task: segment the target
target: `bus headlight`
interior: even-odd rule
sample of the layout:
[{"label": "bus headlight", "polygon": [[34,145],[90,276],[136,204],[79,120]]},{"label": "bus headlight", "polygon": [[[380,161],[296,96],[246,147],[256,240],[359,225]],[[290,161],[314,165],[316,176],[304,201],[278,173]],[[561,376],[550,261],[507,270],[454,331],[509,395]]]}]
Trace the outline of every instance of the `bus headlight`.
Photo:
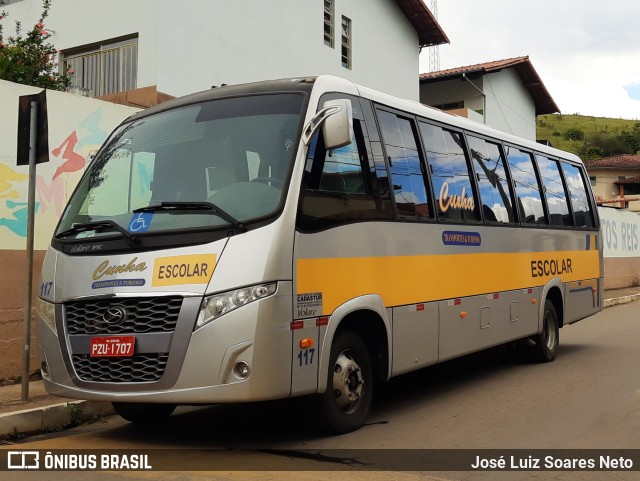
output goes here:
[{"label": "bus headlight", "polygon": [[41,319],[57,334],[55,319],[55,305],[39,298],[38,298],[36,302],[36,311]]},{"label": "bus headlight", "polygon": [[204,298],[198,317],[196,325],[196,329],[201,327],[223,315],[251,302],[271,296],[277,291],[277,282],[272,283],[267,283],[212,295]]}]

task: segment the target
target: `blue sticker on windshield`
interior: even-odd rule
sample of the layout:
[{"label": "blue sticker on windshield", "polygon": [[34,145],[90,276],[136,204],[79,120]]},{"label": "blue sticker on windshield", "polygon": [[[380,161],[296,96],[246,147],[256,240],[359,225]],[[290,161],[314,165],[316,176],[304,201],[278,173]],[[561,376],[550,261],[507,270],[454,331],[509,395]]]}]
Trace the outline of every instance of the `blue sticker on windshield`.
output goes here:
[{"label": "blue sticker on windshield", "polygon": [[134,214],[127,228],[129,232],[133,232],[140,233],[146,232],[149,228],[154,215],[154,212],[139,212],[141,213]]}]

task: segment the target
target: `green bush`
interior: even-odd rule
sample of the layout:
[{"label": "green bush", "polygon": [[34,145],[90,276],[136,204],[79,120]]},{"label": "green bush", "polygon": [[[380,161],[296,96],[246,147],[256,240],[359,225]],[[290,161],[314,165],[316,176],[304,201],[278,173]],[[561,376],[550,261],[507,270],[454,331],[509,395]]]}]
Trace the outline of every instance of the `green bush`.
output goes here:
[{"label": "green bush", "polygon": [[[15,22],[15,35],[4,38],[3,23],[7,18],[6,11],[0,11],[0,79],[41,88],[57,90],[67,90],[71,82],[72,70],[60,73],[58,67],[58,59],[59,53],[52,44],[46,41],[52,35],[46,30],[44,21],[48,15],[51,5],[51,0],[43,0],[43,10],[39,20],[23,37],[21,22]],[[0,6],[5,1],[0,0]]]},{"label": "green bush", "polygon": [[583,140],[584,138],[584,133],[581,129],[575,128],[568,128],[564,133],[564,138],[570,140],[574,141],[577,140]]}]

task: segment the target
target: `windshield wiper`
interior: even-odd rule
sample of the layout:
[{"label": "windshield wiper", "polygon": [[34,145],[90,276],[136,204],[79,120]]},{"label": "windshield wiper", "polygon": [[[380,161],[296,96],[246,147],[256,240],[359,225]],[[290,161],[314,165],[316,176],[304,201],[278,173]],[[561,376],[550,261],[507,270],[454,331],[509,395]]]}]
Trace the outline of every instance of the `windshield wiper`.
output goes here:
[{"label": "windshield wiper", "polygon": [[163,202],[139,208],[133,210],[133,213],[150,212],[162,212],[189,211],[200,211],[204,210],[213,212],[233,226],[241,232],[246,232],[246,227],[239,221],[221,208],[210,202],[184,202],[172,201],[170,202]]},{"label": "windshield wiper", "polygon": [[138,237],[131,234],[124,228],[115,222],[110,220],[101,220],[99,221],[84,223],[77,223],[72,225],[72,227],[55,235],[56,238],[59,238],[81,233],[81,232],[96,231],[107,228],[111,228],[121,233],[131,248],[141,240]]}]

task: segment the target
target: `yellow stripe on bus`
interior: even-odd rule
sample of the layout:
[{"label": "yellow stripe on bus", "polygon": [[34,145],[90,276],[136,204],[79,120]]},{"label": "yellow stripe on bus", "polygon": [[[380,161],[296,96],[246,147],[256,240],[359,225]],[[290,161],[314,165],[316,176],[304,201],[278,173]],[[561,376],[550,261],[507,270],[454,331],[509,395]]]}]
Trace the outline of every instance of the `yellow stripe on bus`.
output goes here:
[{"label": "yellow stripe on bus", "polygon": [[297,259],[296,294],[322,293],[323,315],[331,314],[335,308],[352,298],[368,294],[379,294],[387,307],[483,294],[545,285],[551,278],[558,277],[564,282],[592,279],[601,277],[598,251],[583,250],[530,253],[503,253],[409,256]]}]

